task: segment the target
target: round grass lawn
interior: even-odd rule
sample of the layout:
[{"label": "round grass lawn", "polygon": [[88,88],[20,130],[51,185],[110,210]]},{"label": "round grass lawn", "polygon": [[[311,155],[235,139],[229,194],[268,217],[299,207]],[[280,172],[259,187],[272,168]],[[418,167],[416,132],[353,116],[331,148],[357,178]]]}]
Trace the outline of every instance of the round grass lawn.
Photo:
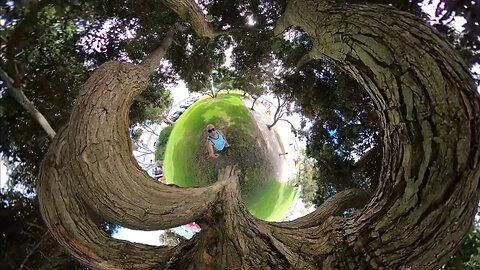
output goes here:
[{"label": "round grass lawn", "polygon": [[[238,164],[244,172],[245,180],[241,182],[242,197],[249,211],[257,218],[270,221],[276,221],[282,219],[295,197],[295,192],[293,187],[279,182],[271,176],[273,168],[263,152],[261,141],[255,124],[246,107],[238,94],[223,94],[214,99],[210,98],[203,98],[186,110],[176,122],[167,143],[164,159],[164,172],[169,184],[175,184],[182,187],[205,186],[216,181],[218,169],[229,164]],[[206,126],[209,122],[213,124],[224,133],[231,146],[226,155],[222,155],[216,160],[208,158],[206,146]]]}]

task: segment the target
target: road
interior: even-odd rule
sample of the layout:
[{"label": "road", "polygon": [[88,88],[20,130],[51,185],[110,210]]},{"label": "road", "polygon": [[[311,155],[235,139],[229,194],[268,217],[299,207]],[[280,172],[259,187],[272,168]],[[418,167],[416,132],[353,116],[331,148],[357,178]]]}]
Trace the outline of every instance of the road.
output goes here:
[{"label": "road", "polygon": [[[266,125],[273,122],[273,113],[275,109],[274,105],[265,100],[259,99],[255,104],[254,111],[250,111],[258,125],[261,132],[269,148],[270,157],[274,162],[275,166],[278,170],[276,175],[276,179],[283,183],[291,183],[295,178],[297,171],[296,160],[299,160],[299,150],[301,146],[305,147],[305,141],[299,141],[292,132],[290,123],[283,121],[279,121],[270,131]],[[301,187],[298,186],[296,196],[293,202],[282,221],[293,220],[314,211],[315,207],[306,205],[300,197]],[[283,151],[277,138],[274,132],[278,133],[287,154],[279,156]],[[300,122],[294,116],[286,117],[289,122],[294,123]],[[249,109],[252,105],[253,99],[248,99],[244,102]]]}]

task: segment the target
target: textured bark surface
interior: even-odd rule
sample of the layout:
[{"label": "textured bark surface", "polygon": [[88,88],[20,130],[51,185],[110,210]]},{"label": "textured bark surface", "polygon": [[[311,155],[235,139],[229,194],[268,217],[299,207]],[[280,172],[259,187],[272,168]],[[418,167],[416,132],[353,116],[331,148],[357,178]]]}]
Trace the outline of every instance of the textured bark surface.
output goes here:
[{"label": "textured bark surface", "polygon": [[141,65],[136,65],[111,61],[104,64],[89,78],[77,100],[68,125],[57,134],[42,164],[38,192],[42,214],[57,240],[70,250],[74,255],[85,263],[99,269],[149,269],[161,267],[171,258],[174,249],[150,247],[112,239],[100,230],[99,223],[104,220],[127,227],[146,230],[167,228],[184,224],[200,218],[207,210],[206,206],[217,199],[217,193],[224,184],[220,182],[208,188],[195,188],[183,189],[164,185],[151,179],[138,165],[133,158],[128,136],[128,110],[135,97],[145,88],[149,74],[154,71],[172,41],[173,31],[170,31],[160,47],[145,59]]},{"label": "textured bark surface", "polygon": [[[341,66],[364,86],[374,101],[384,130],[383,167],[378,189],[369,201],[370,195],[354,191],[341,193],[329,200],[312,214],[291,222],[272,223],[256,220],[246,211],[239,194],[239,179],[235,169],[229,168],[220,173],[218,182],[211,187],[182,189],[159,184],[148,177],[133,160],[127,133],[127,114],[129,106],[145,85],[149,74],[161,58],[172,40],[168,36],[153,58],[138,66],[110,61],[98,69],[87,82],[77,101],[68,126],[58,132],[42,164],[38,191],[42,213],[54,236],[78,258],[95,268],[102,269],[438,269],[454,251],[470,226],[479,197],[480,157],[480,100],[465,66],[453,49],[430,28],[414,16],[385,7],[352,5],[337,6],[330,1],[292,0],[276,26],[276,35],[291,25],[307,31],[314,44],[308,58],[327,58]],[[153,247],[112,239],[100,230],[98,223],[103,219],[135,229],[161,229],[196,221],[202,226],[202,233],[176,247]],[[346,208],[363,206],[368,201],[367,205],[351,218],[336,216]]]},{"label": "textured bark surface", "polygon": [[191,24],[194,31],[200,36],[205,37],[212,38],[225,33],[225,31],[214,31],[207,21],[206,22],[205,17],[195,1],[187,0],[162,0],[166,5],[174,11],[176,12],[179,17],[187,21]]},{"label": "textured bark surface", "polygon": [[369,204],[357,218],[347,221],[343,226],[343,238],[354,258],[366,262],[370,267],[396,269],[403,266],[415,269],[436,269],[447,260],[457,246],[470,225],[478,199],[480,118],[479,113],[479,99],[465,65],[451,47],[435,32],[415,16],[386,7],[351,5],[331,5],[315,1],[290,1],[287,10],[275,29],[278,34],[287,26],[300,27],[311,35],[314,45],[309,55],[318,58],[328,58],[342,67],[362,84],[373,99],[385,132],[383,169],[378,190]]}]

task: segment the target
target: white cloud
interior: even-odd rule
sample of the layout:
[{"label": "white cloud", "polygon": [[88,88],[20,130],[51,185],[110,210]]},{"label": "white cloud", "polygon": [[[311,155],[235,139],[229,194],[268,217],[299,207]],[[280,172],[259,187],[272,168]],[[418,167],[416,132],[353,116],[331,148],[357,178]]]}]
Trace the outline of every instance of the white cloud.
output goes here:
[{"label": "white cloud", "polygon": [[[439,4],[440,0],[426,0],[420,5],[422,9],[422,10],[430,16],[430,21],[432,24],[435,23],[439,23],[440,18],[446,13],[446,11],[436,15],[436,10]],[[465,18],[464,18],[460,16],[453,16],[452,20],[447,24],[451,26],[459,32],[463,32],[464,28],[463,26],[466,22]]]},{"label": "white cloud", "polygon": [[125,228],[120,228],[113,236],[114,238],[122,240],[126,240],[132,242],[140,243],[150,245],[156,246],[160,246],[161,245],[160,240],[160,236],[163,232],[162,230],[156,231],[145,231],[133,230]]}]

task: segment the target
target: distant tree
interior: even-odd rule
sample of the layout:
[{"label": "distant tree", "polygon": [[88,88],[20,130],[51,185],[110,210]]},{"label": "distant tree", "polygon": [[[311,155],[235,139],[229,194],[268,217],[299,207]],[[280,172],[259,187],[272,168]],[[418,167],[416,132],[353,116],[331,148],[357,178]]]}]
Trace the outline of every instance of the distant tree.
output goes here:
[{"label": "distant tree", "polygon": [[228,90],[232,88],[233,72],[224,67],[219,67],[214,69],[208,74],[197,74],[196,81],[188,83],[188,90],[191,92],[198,92],[206,94],[212,98],[216,98],[220,91],[224,90]]},{"label": "distant tree", "polygon": [[159,239],[161,244],[167,246],[175,246],[186,240],[187,239],[177,233],[172,229],[166,229],[161,235],[160,233]]},{"label": "distant tree", "polygon": [[243,91],[244,96],[248,93],[253,99],[252,107],[249,109],[254,110],[254,106],[257,99],[261,97],[265,93],[264,76],[262,76],[262,72],[261,68],[257,68],[241,73],[237,73],[232,81],[232,88],[234,88]]},{"label": "distant tree", "polygon": [[273,115],[273,119],[272,123],[267,125],[268,129],[270,129],[276,125],[280,120],[285,120],[285,117],[291,115],[293,112],[293,100],[289,97],[285,96],[281,97],[278,93],[275,97],[276,101],[274,114]]},{"label": "distant tree", "polygon": [[465,241],[460,248],[449,261],[443,269],[450,270],[473,270],[480,269],[480,231],[478,227],[473,227],[466,236]]},{"label": "distant tree", "polygon": [[301,189],[300,193],[300,197],[307,206],[311,206],[315,200],[316,194],[316,190],[318,189],[318,185],[315,180],[315,170],[316,170],[314,161],[311,158],[307,157],[304,149],[300,149],[300,154],[298,158],[298,167],[297,174],[295,178],[295,185],[300,187]]},{"label": "distant tree", "polygon": [[160,133],[158,140],[156,144],[155,159],[157,161],[163,161],[164,159],[165,152],[167,143],[171,133],[173,129],[173,126],[168,126],[163,129]]}]

